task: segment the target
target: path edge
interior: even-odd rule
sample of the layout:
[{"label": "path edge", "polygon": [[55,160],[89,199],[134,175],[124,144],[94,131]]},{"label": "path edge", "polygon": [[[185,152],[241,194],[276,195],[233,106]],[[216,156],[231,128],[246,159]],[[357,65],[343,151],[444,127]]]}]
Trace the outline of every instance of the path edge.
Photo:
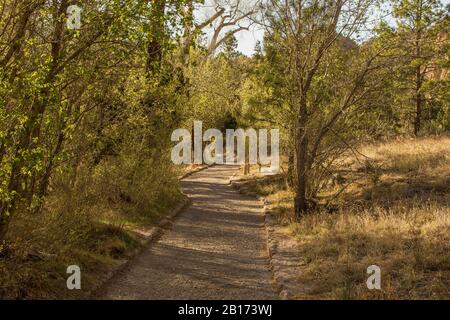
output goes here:
[{"label": "path edge", "polygon": [[270,264],[270,268],[273,276],[274,281],[277,287],[279,295],[282,300],[287,300],[291,299],[292,295],[285,284],[290,279],[285,279],[281,273],[276,271],[283,266],[278,266],[275,257],[278,253],[278,242],[274,234],[274,229],[278,226],[276,221],[270,210],[270,204],[268,200],[264,197],[257,198],[262,202],[264,210],[265,218],[265,224],[267,244],[267,249],[269,257]]},{"label": "path edge", "polygon": [[[288,289],[284,284],[287,279],[284,279],[282,275],[277,271],[277,265],[275,257],[277,254],[278,242],[274,236],[274,229],[277,225],[275,218],[271,213],[270,208],[270,203],[266,197],[262,197],[255,194],[250,195],[254,197],[261,202],[263,207],[264,219],[264,223],[266,234],[266,245],[269,262],[269,268],[272,276],[272,280],[275,286],[280,299],[283,300],[289,300],[292,296]],[[231,177],[230,181],[230,185],[239,192],[241,190],[239,181],[237,178],[239,173],[237,173]]]}]

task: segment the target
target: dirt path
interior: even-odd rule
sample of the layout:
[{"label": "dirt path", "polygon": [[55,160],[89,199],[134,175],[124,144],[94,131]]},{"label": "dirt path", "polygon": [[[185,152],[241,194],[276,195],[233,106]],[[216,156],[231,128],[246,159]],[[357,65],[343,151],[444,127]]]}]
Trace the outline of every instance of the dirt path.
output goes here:
[{"label": "dirt path", "polygon": [[153,244],[105,288],[105,299],[273,299],[277,298],[272,283],[267,255],[262,205],[254,199],[240,195],[227,183],[237,168],[229,166],[216,166],[195,174],[183,181],[183,190],[194,202],[179,216],[170,230],[166,231],[159,241]]}]

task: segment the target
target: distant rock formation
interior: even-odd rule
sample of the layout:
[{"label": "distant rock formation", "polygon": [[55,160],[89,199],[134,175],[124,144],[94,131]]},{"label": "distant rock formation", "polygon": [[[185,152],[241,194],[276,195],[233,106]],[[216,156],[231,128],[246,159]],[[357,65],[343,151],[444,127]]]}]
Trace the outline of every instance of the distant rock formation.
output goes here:
[{"label": "distant rock formation", "polygon": [[[449,78],[450,70],[449,68],[446,68],[436,63],[431,64],[429,67],[430,72],[428,73],[426,78],[430,80],[439,81],[445,80]],[[444,30],[443,30],[438,33],[438,35],[436,41],[436,45],[439,49],[439,47],[443,47],[448,40],[449,36],[448,31]],[[443,53],[446,54],[448,53]]]}]

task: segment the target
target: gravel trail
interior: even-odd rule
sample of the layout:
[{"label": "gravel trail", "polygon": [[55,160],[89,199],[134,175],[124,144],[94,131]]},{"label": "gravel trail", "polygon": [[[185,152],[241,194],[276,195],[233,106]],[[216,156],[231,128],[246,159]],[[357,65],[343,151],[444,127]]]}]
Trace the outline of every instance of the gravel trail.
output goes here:
[{"label": "gravel trail", "polygon": [[255,300],[277,299],[272,282],[266,247],[263,210],[259,201],[239,194],[229,185],[230,177],[239,169],[234,166],[215,166],[190,176],[182,181],[183,190],[192,200],[192,204],[179,215],[170,229],[165,231],[159,240],[151,245],[105,287],[103,299],[196,299],[203,300],[240,299]]}]

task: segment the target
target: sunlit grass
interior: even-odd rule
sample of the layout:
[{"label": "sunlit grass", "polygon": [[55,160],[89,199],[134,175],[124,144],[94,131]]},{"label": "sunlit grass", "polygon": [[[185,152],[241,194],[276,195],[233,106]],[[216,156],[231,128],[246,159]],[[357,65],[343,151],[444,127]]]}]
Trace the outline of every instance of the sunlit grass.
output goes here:
[{"label": "sunlit grass", "polygon": [[[298,276],[299,282],[311,284],[312,290],[297,299],[445,299],[450,297],[450,137],[434,137],[419,139],[405,139],[362,146],[361,151],[375,166],[380,168],[379,178],[374,181],[368,173],[361,174],[364,163],[349,160],[344,162],[353,170],[346,173],[348,180],[357,175],[361,178],[338,199],[339,212],[331,214],[320,210],[304,217],[299,222],[293,218],[293,194],[280,179],[249,180],[242,187],[243,192],[254,192],[266,196],[271,203],[272,211],[286,231],[298,240],[302,272]],[[382,291],[369,291],[366,285],[367,277],[366,270],[369,265],[378,265],[382,271]]]}]

